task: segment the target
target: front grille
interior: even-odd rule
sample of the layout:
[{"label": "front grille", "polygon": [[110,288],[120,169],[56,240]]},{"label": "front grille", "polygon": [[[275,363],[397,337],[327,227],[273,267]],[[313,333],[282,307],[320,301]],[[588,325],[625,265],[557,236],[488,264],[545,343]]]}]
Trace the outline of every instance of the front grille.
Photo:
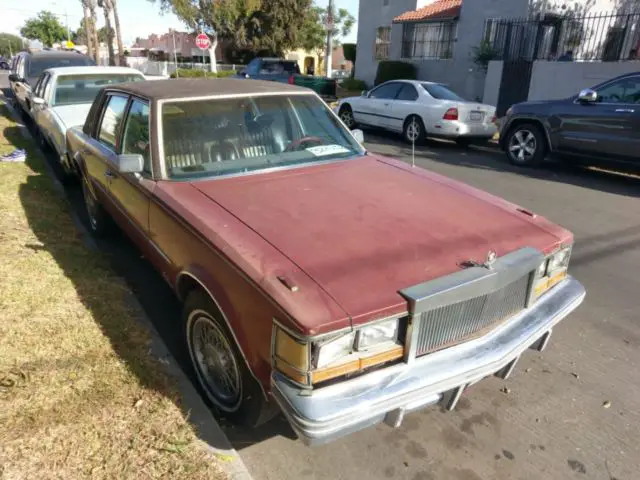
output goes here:
[{"label": "front grille", "polygon": [[471,299],[432,309],[421,313],[417,315],[417,340],[416,357],[457,344],[481,334],[486,330],[510,318],[525,308],[528,293],[529,281],[529,273],[498,290]]}]

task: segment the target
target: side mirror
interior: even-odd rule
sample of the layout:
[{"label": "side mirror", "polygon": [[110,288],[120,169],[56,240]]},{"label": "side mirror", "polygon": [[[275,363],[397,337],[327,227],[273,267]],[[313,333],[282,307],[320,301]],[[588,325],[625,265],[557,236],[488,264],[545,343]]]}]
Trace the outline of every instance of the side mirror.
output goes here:
[{"label": "side mirror", "polygon": [[247,79],[251,78],[250,77],[250,75],[246,73],[245,72],[244,77]]},{"label": "side mirror", "polygon": [[366,97],[368,96],[368,92],[367,90],[363,90],[361,93],[361,96]]},{"label": "side mirror", "polygon": [[364,134],[362,130],[358,129],[355,129],[351,131],[351,132],[354,137],[358,142],[358,143],[363,144],[364,142]]},{"label": "side mirror", "polygon": [[36,96],[32,98],[32,103],[35,105],[44,105],[45,103],[44,99]]},{"label": "side mirror", "polygon": [[142,155],[138,154],[120,154],[115,157],[115,161],[117,169],[120,173],[142,173],[144,169],[144,160]]},{"label": "side mirror", "polygon": [[17,74],[13,73],[9,75],[8,78],[10,82],[18,82],[20,81],[20,77]]},{"label": "side mirror", "polygon": [[581,102],[589,103],[593,103],[597,101],[598,95],[594,90],[589,89],[585,89],[580,92],[578,96],[578,100]]}]

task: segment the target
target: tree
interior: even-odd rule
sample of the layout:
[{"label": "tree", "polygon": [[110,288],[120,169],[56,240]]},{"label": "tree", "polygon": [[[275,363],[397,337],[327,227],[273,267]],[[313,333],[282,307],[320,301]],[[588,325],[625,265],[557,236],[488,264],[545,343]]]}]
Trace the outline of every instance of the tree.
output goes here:
[{"label": "tree", "polygon": [[21,35],[26,38],[33,40],[39,40],[45,46],[50,47],[55,43],[60,42],[66,39],[67,35],[65,27],[60,23],[55,15],[48,11],[40,11],[35,18],[28,19],[20,31]]},{"label": "tree", "polygon": [[4,56],[7,57],[13,54],[14,55],[25,47],[23,39],[16,35],[11,34],[7,33],[0,33],[0,56]]},{"label": "tree", "polygon": [[95,27],[90,16],[90,9],[88,0],[80,0],[83,8],[83,18],[81,22],[81,26],[76,33],[74,40],[74,43],[85,43],[87,46],[87,53],[89,57],[97,58],[94,55],[94,48],[97,52],[99,45],[93,45],[93,36],[92,32]]},{"label": "tree", "polygon": [[118,48],[118,65],[123,66],[125,65],[124,54],[124,49],[122,39],[122,34],[120,24],[119,16],[117,6],[117,0],[109,0],[111,1],[114,18],[116,37]]},{"label": "tree", "polygon": [[[95,47],[95,59],[97,65],[100,61],[100,41],[98,36],[98,32],[96,28],[97,22],[97,11],[96,13],[97,5],[97,0],[85,0],[85,2],[88,6],[90,12],[90,16],[92,28],[91,29],[91,34]],[[106,27],[105,30],[106,33]]]},{"label": "tree", "polygon": [[355,77],[355,70],[356,58],[357,48],[356,44],[348,43],[342,44],[343,52],[344,56],[346,60],[352,63],[351,75],[351,79]]},{"label": "tree", "polygon": [[160,5],[162,10],[173,12],[196,32],[203,31],[211,35],[214,31],[219,40],[232,45],[237,51],[249,51],[255,54],[262,52],[273,55],[280,55],[297,45],[299,32],[305,20],[306,12],[311,8],[312,0],[156,0]]},{"label": "tree", "polygon": [[[90,33],[91,27],[88,29],[85,28],[86,23],[84,19],[80,21],[80,27],[76,30],[73,39],[74,43],[89,45],[89,40],[92,36],[92,33]],[[97,31],[99,42],[107,42],[107,32],[106,27],[101,27]],[[93,49],[93,43],[92,46]],[[92,54],[89,55],[92,56]]]},{"label": "tree", "polygon": [[102,8],[103,10],[105,21],[105,25],[107,33],[107,47],[109,59],[109,65],[115,65],[115,56],[113,46],[113,42],[114,34],[113,29],[111,25],[110,14],[112,7],[110,0],[98,0],[98,6]]},{"label": "tree", "polygon": [[[300,44],[304,50],[315,53],[321,59],[326,53],[327,34],[328,32],[326,25],[328,16],[328,8],[317,7],[313,7],[306,14],[300,34]],[[341,44],[341,37],[349,35],[355,23],[355,18],[345,9],[334,9],[333,16],[333,25],[332,34],[334,47],[339,47]]]}]

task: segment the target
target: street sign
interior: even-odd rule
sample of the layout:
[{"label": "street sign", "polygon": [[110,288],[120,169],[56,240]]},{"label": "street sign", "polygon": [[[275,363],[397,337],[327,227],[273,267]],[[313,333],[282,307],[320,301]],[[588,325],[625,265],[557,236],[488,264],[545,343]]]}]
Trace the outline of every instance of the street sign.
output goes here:
[{"label": "street sign", "polygon": [[72,41],[68,40],[65,42],[65,46],[67,49],[71,49],[75,48],[75,44]]},{"label": "street sign", "polygon": [[206,34],[202,33],[201,33],[196,37],[195,42],[197,47],[202,50],[206,50],[210,48],[211,42],[209,38]]}]

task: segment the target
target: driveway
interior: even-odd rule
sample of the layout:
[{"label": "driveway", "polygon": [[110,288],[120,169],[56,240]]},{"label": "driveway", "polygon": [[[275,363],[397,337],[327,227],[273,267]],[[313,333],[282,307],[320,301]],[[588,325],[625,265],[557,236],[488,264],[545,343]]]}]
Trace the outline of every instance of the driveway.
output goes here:
[{"label": "driveway", "polygon": [[[454,412],[444,413],[435,408],[408,415],[400,429],[379,426],[355,434],[331,444],[310,449],[297,442],[285,421],[279,417],[254,432],[225,426],[226,433],[257,480],[308,479],[408,479],[413,480],[568,479],[632,480],[640,469],[640,447],[636,425],[640,425],[640,324],[637,312],[640,283],[640,179],[570,167],[524,170],[508,166],[501,155],[489,148],[463,150],[452,144],[434,143],[416,149],[415,166],[447,175],[517,203],[574,231],[576,239],[570,270],[587,287],[587,298],[583,306],[556,329],[546,352],[525,354],[507,383],[492,377],[474,386],[463,398]],[[169,348],[189,373],[182,348],[176,343],[179,307],[164,282],[126,239],[120,236],[98,245],[109,255],[115,268],[127,281]],[[369,150],[411,161],[411,151],[394,137],[365,132]],[[72,188],[68,192],[70,203],[83,217],[80,191]]]}]

